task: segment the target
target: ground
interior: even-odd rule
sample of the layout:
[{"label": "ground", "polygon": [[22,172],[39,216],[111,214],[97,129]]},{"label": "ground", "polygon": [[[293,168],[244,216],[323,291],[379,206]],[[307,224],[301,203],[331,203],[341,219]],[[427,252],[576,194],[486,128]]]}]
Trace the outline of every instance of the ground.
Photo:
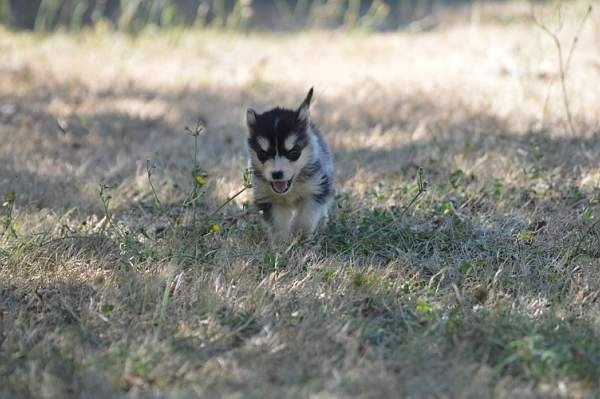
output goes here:
[{"label": "ground", "polygon": [[[504,12],[463,16],[425,32],[407,31],[372,34],[353,32],[251,33],[182,31],[146,32],[134,38],[99,27],[84,33],[43,35],[0,31],[0,193],[3,197],[0,259],[0,397],[89,398],[146,397],[473,397],[593,397],[600,387],[600,224],[600,19],[595,11],[583,28],[568,71],[566,86],[574,125],[567,124],[555,47],[548,35],[528,19],[529,7],[516,7]],[[245,107],[263,110],[274,105],[297,106],[310,86],[316,87],[312,115],[335,155],[336,198],[328,225],[313,239],[283,247],[270,245],[247,190],[226,204],[227,200],[245,187]],[[559,36],[566,56],[584,9],[571,4]],[[545,21],[555,27],[554,14],[547,9]],[[200,119],[199,136],[192,133]]]}]

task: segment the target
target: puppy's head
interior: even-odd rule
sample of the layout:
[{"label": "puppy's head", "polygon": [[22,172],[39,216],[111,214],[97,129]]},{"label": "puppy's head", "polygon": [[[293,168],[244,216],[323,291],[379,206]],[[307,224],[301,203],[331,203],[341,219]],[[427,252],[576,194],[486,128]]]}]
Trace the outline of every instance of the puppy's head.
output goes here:
[{"label": "puppy's head", "polygon": [[261,114],[256,113],[253,109],[247,109],[247,124],[249,132],[248,144],[253,168],[270,184],[274,193],[282,195],[287,193],[291,188],[295,179],[303,168],[310,161],[312,150],[307,130],[309,126],[309,109],[313,91],[312,87],[307,96],[298,109],[292,110],[276,108]]}]

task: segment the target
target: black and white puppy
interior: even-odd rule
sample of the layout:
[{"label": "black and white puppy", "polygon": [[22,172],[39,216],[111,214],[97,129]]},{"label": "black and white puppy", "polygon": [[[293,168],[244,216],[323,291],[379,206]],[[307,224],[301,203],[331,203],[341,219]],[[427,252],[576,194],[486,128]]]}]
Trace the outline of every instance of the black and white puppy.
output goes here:
[{"label": "black and white puppy", "polygon": [[331,154],[328,146],[321,135],[310,122],[309,108],[313,92],[312,87],[297,111],[278,107],[260,114],[252,109],[247,110],[249,162],[253,172],[253,181],[254,201],[272,232],[272,237],[279,241],[288,239],[291,233],[306,237],[312,236],[319,222],[326,217],[333,198],[333,167]]}]

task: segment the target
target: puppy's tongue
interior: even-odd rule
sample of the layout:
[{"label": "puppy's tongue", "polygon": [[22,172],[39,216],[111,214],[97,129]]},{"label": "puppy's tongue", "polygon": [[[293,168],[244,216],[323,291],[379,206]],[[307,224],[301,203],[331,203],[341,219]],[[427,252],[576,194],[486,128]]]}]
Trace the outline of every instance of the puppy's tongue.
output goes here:
[{"label": "puppy's tongue", "polygon": [[276,182],[272,182],[272,185],[275,190],[276,191],[280,193],[284,192],[287,188],[288,186],[288,182],[286,181],[274,181]]}]

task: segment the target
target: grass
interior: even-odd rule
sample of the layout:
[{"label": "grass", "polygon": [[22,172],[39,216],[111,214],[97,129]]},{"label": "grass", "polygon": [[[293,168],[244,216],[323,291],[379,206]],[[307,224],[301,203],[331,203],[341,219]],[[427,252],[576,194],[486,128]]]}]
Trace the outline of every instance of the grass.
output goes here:
[{"label": "grass", "polygon": [[[534,23],[524,18],[496,20],[482,4],[480,22],[450,24],[420,35],[408,32],[368,35],[316,32],[286,35],[203,32],[147,33],[134,38],[100,29],[72,35],[57,33],[46,36],[2,31],[0,35],[0,192],[3,204],[0,214],[0,397],[549,397],[594,397],[600,386],[599,278],[600,254],[600,174],[598,36],[596,12],[581,32],[568,77],[574,135],[564,116],[558,79],[553,43]],[[310,84],[318,93],[312,114],[335,153],[337,195],[328,226],[315,239],[284,247],[270,247],[244,187],[244,109],[296,104]],[[569,41],[578,25],[568,19],[561,31]],[[428,189],[418,195],[420,169]],[[505,7],[502,15],[517,15],[519,8]],[[194,138],[184,127],[202,126]]]}]

